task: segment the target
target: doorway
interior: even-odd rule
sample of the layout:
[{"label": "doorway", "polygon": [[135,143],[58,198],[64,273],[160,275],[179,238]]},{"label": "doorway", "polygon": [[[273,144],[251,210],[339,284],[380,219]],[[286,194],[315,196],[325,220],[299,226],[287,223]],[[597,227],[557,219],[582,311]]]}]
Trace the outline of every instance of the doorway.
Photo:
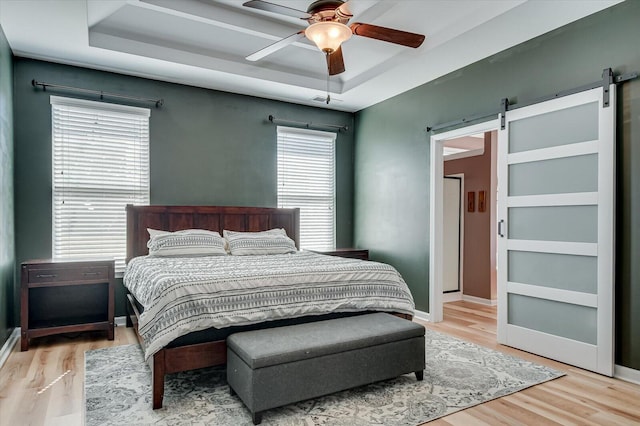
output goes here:
[{"label": "doorway", "polygon": [[[438,134],[431,137],[431,162],[430,203],[430,259],[429,320],[433,322],[441,322],[443,317],[444,290],[444,273],[446,266],[444,220],[445,222],[444,204],[445,148],[448,142],[453,140],[494,131],[499,128],[499,120],[494,120]],[[473,199],[473,213],[481,207],[485,212],[478,212],[477,218],[482,213],[490,216],[487,225],[488,229],[482,229],[493,242],[492,248],[484,246],[484,251],[488,252],[495,260],[495,239],[496,231],[495,208],[491,208],[495,203],[495,199],[489,196],[489,188],[484,188],[483,200],[484,206],[477,206],[480,201],[479,189],[466,186],[465,191],[462,195],[465,212],[472,208],[471,204]],[[491,187],[496,188],[496,164],[492,159]],[[495,152],[496,142],[492,140],[491,145],[492,151]],[[470,271],[465,275],[463,267],[462,275],[468,276]],[[474,301],[473,295],[467,300]],[[495,268],[492,273],[495,279]],[[466,250],[473,249],[467,246]],[[488,203],[493,203],[491,207]]]}]

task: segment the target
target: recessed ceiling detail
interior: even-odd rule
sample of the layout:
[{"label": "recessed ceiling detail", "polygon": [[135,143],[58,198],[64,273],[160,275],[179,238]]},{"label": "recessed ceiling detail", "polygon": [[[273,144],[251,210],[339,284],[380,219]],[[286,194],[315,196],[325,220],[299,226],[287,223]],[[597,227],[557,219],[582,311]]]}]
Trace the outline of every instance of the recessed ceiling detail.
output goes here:
[{"label": "recessed ceiling detail", "polygon": [[[620,2],[616,0],[573,1],[475,0],[439,1],[433,0],[351,0],[346,4],[354,16],[349,22],[359,22],[426,35],[426,41],[415,49],[355,35],[342,44],[345,72],[332,76],[329,81],[332,98],[339,97],[342,102],[320,105],[314,98],[327,96],[327,65],[325,55],[311,42],[304,37],[253,63],[245,57],[275,42],[305,29],[309,25],[305,20],[242,6],[245,0],[47,0],[0,1],[0,22],[15,55],[71,64],[202,87],[346,111],[357,111],[580,18]],[[311,0],[268,0],[273,3],[299,10],[306,10]]]}]

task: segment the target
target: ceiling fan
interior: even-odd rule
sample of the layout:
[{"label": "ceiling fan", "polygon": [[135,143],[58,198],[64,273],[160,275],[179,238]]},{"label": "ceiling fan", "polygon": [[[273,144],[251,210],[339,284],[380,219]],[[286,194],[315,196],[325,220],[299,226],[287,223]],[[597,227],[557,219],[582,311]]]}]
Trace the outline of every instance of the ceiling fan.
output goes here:
[{"label": "ceiling fan", "polygon": [[345,67],[341,47],[341,43],[349,39],[353,34],[409,47],[416,48],[420,46],[425,39],[424,35],[363,23],[353,23],[349,26],[346,25],[353,16],[348,7],[348,1],[336,0],[317,0],[310,4],[307,12],[260,0],[252,0],[244,3],[243,6],[294,17],[305,20],[310,24],[307,28],[268,46],[246,57],[250,61],[256,61],[286,46],[306,37],[315,43],[326,55],[329,75],[336,75],[345,71]]}]

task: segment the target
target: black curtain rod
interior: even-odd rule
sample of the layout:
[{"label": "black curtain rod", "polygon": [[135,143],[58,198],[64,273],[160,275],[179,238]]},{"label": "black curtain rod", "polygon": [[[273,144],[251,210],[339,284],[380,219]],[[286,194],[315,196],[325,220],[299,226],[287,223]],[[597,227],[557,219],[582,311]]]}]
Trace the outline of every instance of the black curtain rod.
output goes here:
[{"label": "black curtain rod", "polygon": [[161,107],[164,103],[164,99],[152,99],[136,97],[95,90],[80,88],[69,86],[40,82],[33,79],[31,83],[33,87],[41,86],[44,92],[49,88],[54,88],[81,93],[88,94],[98,95],[102,101],[105,97],[124,99],[133,101],[149,103],[154,103],[157,108]]},{"label": "black curtain rod", "polygon": [[[477,114],[467,117],[427,127],[424,129],[428,132],[436,131],[476,121],[484,121],[496,117],[501,113],[504,121],[504,112],[513,110],[549,100],[566,96],[599,87],[602,87],[605,92],[604,101],[606,106],[608,106],[608,88],[611,83],[620,84],[638,77],[638,73],[635,72],[614,76],[611,68],[607,68],[603,70],[603,79],[571,89],[559,92],[552,95],[532,100],[514,104],[510,104],[507,98],[501,99],[501,108],[490,113],[482,114]],[[504,126],[504,122],[500,125]]]},{"label": "black curtain rod", "polygon": [[278,119],[272,115],[268,115],[268,120],[274,124],[279,124],[288,125],[307,128],[327,129],[335,129],[339,131],[342,130],[347,131],[349,126],[345,125],[339,125],[316,123],[308,122],[302,122],[282,119]]}]

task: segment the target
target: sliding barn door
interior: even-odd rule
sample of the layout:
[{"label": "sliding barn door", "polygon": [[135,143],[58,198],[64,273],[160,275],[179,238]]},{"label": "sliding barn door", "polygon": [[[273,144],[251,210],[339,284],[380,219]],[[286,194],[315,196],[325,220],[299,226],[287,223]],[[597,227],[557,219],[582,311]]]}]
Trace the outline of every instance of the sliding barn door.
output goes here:
[{"label": "sliding barn door", "polygon": [[615,86],[610,86],[610,105],[603,108],[603,89],[595,89],[506,112],[505,128],[499,131],[498,148],[498,234],[498,339],[500,343],[603,374],[611,376],[613,372],[614,208]]}]

